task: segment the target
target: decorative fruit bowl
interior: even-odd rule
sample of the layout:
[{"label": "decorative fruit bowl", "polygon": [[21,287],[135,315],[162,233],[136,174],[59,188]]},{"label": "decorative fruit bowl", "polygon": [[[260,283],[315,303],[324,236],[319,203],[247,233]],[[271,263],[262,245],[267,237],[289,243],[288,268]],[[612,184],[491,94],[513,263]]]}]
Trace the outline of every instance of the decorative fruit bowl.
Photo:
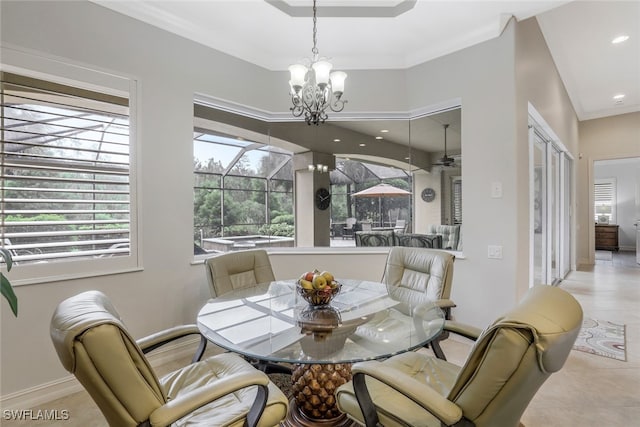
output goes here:
[{"label": "decorative fruit bowl", "polygon": [[339,292],[341,288],[341,284],[337,282],[332,274],[326,271],[322,272],[316,270],[304,273],[298,280],[296,288],[298,293],[312,306],[327,306],[331,301]]}]

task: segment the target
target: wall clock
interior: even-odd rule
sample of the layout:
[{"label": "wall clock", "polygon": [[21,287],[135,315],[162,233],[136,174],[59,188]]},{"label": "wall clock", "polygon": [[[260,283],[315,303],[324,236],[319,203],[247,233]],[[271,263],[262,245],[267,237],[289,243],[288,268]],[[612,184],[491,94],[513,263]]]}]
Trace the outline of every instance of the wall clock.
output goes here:
[{"label": "wall clock", "polygon": [[329,207],[331,200],[331,195],[328,189],[324,188],[319,188],[315,194],[315,203],[317,208],[321,210],[325,210]]},{"label": "wall clock", "polygon": [[436,193],[434,189],[430,188],[426,188],[422,191],[421,195],[422,199],[426,202],[431,202],[435,199]]}]

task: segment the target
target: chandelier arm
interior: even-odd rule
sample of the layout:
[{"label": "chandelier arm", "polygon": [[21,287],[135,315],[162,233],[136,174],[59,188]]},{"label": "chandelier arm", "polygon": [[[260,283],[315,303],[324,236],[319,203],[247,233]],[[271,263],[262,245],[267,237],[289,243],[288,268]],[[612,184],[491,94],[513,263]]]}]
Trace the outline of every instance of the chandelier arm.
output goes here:
[{"label": "chandelier arm", "polygon": [[330,106],[331,110],[335,112],[339,112],[343,110],[346,103],[347,103],[346,99],[345,101],[338,99],[336,99]]}]

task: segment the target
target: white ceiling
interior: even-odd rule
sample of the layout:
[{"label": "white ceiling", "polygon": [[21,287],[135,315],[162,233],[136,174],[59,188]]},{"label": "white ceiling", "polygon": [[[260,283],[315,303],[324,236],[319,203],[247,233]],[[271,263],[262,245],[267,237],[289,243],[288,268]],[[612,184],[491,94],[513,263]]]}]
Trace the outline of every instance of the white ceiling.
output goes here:
[{"label": "white ceiling", "polygon": [[[498,36],[509,16],[514,15],[519,21],[536,15],[580,121],[640,110],[640,0],[622,1],[506,1],[358,0],[318,0],[317,38],[320,55],[330,57],[336,69],[403,69]],[[93,0],[96,3],[271,70],[284,70],[290,65],[311,56],[312,37],[311,0],[169,0],[117,1]],[[630,35],[629,40],[619,45],[611,45],[611,39],[620,34]],[[621,104],[614,104],[613,95],[626,94]]]}]

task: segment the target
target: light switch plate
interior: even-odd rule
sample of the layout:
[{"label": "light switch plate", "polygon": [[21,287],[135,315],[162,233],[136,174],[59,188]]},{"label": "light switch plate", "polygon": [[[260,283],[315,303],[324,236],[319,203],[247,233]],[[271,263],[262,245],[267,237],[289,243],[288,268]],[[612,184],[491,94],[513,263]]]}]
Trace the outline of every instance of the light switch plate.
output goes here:
[{"label": "light switch plate", "polygon": [[503,194],[502,186],[502,182],[492,182],[491,187],[491,197],[494,198],[501,198]]},{"label": "light switch plate", "polygon": [[493,259],[502,259],[502,246],[496,245],[489,245],[488,248],[488,258]]}]

